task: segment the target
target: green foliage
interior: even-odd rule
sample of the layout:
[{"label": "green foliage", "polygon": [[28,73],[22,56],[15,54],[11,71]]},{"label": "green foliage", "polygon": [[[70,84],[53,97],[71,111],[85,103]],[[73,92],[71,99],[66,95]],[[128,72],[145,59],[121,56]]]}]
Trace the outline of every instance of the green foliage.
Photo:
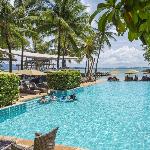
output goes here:
[{"label": "green foliage", "polygon": [[[10,54],[11,54],[11,50],[16,48],[20,48],[22,42],[25,46],[28,43],[26,39],[24,38],[23,34],[26,29],[24,25],[23,27],[22,24],[21,17],[23,17],[22,12],[18,11],[21,9],[15,9],[15,7],[9,2],[11,1],[5,0],[0,0],[0,38],[1,42],[0,47],[8,49]],[[13,55],[9,55],[9,71],[12,72],[12,56]]]},{"label": "green foliage", "polygon": [[18,97],[19,91],[19,77],[13,74],[0,74],[0,107],[11,105]]},{"label": "green foliage", "polygon": [[[150,31],[150,1],[148,0],[123,0],[119,1],[115,0],[105,0],[105,2],[98,5],[97,9],[93,14],[91,17],[90,22],[94,19],[97,14],[101,14],[100,18],[99,19],[99,30],[103,31],[104,27],[106,24],[113,23],[111,24],[115,25],[116,29],[117,30],[119,35],[123,35],[123,33],[127,31],[128,33],[128,39],[131,41],[140,39],[142,41],[143,45],[148,45],[146,46],[150,47],[150,37],[149,39]],[[148,58],[150,55],[147,53],[150,51],[146,51],[146,56],[148,57],[145,57],[149,62],[150,58]]]},{"label": "green foliage", "polygon": [[80,86],[80,82],[81,76],[79,71],[67,70],[61,70],[63,71],[59,71],[49,72],[47,76],[47,82],[50,89],[59,90],[65,90],[75,88],[79,86]]},{"label": "green foliage", "polygon": [[[43,22],[41,30],[44,34],[45,35],[49,36],[51,34],[54,38],[53,40],[55,49],[58,56],[57,63],[57,68],[59,68],[59,56],[61,55],[65,56],[67,55],[76,56],[76,53],[80,51],[79,46],[79,45],[82,41],[86,29],[89,24],[89,16],[86,11],[86,6],[84,6],[81,2],[81,0],[60,0],[62,1],[54,0],[52,4],[52,0],[47,0],[43,6],[45,9],[45,11],[39,13],[39,17],[40,16],[44,19]],[[52,6],[50,7],[45,7],[46,6]]]}]

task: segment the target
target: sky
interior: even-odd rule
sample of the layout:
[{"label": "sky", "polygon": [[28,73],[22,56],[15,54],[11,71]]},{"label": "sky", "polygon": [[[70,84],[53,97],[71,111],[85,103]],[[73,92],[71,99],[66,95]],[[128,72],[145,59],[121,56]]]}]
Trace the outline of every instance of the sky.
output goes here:
[{"label": "sky", "polygon": [[[111,41],[111,45],[112,45],[111,49],[106,46],[104,48],[102,53],[101,53],[99,62],[98,67],[103,68],[128,67],[146,67],[148,66],[148,62],[145,61],[143,55],[144,52],[141,46],[141,42],[139,41],[135,41],[131,42],[128,40],[128,36],[126,32],[124,35],[119,37],[114,37],[118,40],[116,41]],[[88,6],[86,11],[91,14],[96,10],[97,4],[104,1],[105,0],[81,0],[81,2],[87,6]],[[85,66],[85,60],[86,62],[85,58],[80,64],[75,63],[77,62],[72,62],[71,65],[72,67],[76,66],[81,67]],[[95,23],[92,23],[93,26],[96,26]],[[116,32],[114,27],[113,31]],[[14,0],[10,0],[12,1]],[[70,64],[69,65],[70,67]]]},{"label": "sky", "polygon": [[[146,67],[148,66],[148,62],[145,61],[143,55],[144,52],[141,46],[141,41],[135,41],[131,42],[128,40],[128,36],[126,32],[123,36],[117,37],[116,36],[117,41],[111,41],[111,44],[112,46],[110,50],[108,47],[104,47],[103,51],[101,54],[99,62],[98,67],[135,67]],[[103,2],[103,0],[80,0],[87,6],[87,11],[91,14],[96,10],[97,4],[101,2]],[[114,27],[113,31],[116,32]],[[95,26],[94,22],[93,25]]]}]

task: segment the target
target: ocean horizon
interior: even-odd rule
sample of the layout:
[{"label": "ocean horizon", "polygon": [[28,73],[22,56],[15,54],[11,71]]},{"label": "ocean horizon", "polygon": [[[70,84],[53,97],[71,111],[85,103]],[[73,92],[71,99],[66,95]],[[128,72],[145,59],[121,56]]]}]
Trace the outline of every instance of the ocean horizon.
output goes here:
[{"label": "ocean horizon", "polygon": [[[123,66],[121,67],[100,67],[99,66],[98,71],[111,71],[116,69],[119,70],[134,69],[141,71],[141,70],[150,69],[150,67],[129,67]],[[6,71],[9,69],[9,64],[2,64],[1,69],[1,70]],[[81,70],[83,72],[84,69],[85,71],[85,67],[69,67],[70,69]],[[13,69],[14,70],[18,70],[17,66],[16,66],[14,63],[12,67]],[[94,67],[93,71],[95,69]]]}]

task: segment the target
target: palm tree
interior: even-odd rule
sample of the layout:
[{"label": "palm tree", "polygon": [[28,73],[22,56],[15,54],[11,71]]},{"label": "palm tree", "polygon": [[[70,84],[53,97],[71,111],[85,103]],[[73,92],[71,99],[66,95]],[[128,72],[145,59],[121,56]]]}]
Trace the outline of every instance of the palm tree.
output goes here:
[{"label": "palm tree", "polygon": [[100,54],[105,45],[106,44],[110,49],[111,46],[110,39],[115,40],[117,40],[113,37],[116,36],[116,33],[112,32],[111,29],[112,25],[108,24],[107,24],[105,28],[105,31],[103,32],[98,31],[100,30],[95,29],[97,34],[97,40],[95,40],[99,43],[97,43],[99,46],[98,54],[96,62],[95,73],[95,81],[96,79],[96,75],[98,67],[99,57],[100,59]]},{"label": "palm tree", "polygon": [[82,60],[82,59],[86,58],[86,61],[85,74],[89,80],[92,80],[92,72],[94,64],[94,56],[97,55],[98,45],[97,46],[96,36],[96,32],[90,28],[89,27],[89,31],[90,32],[86,33],[86,37],[85,37],[83,42],[84,42],[82,46],[81,45],[81,50],[78,54],[77,56]]},{"label": "palm tree", "polygon": [[98,29],[103,32],[105,31],[105,28],[107,24],[112,23],[116,26],[116,30],[120,33],[121,32],[125,32],[126,30],[126,26],[122,19],[122,12],[120,11],[122,7],[122,3],[116,0],[105,0],[105,2],[103,3],[99,3],[97,7],[97,10],[91,15],[90,22],[91,23],[98,14],[102,14],[99,19],[98,24]]},{"label": "palm tree", "polygon": [[[81,50],[79,49],[78,49],[80,41],[82,41],[84,36],[85,36],[85,31],[87,27],[88,29],[89,23],[89,16],[86,12],[86,6],[85,6],[78,0],[68,0],[68,1],[64,8],[66,10],[63,14],[64,17],[69,26],[71,27],[75,34],[74,35],[72,40],[71,36],[68,33],[68,31],[64,31],[64,37],[62,41],[62,53],[64,59],[64,55],[69,55],[74,56]],[[62,67],[66,67],[66,61],[63,59],[62,63]],[[68,14],[66,18],[66,12]]]},{"label": "palm tree", "polygon": [[[45,29],[49,30],[51,35],[54,35],[55,39],[55,43],[57,43],[57,52],[58,56],[57,61],[57,68],[59,69],[60,54],[61,55],[67,55],[68,47],[71,47],[72,49],[77,51],[78,50],[77,41],[78,38],[81,34],[82,29],[86,27],[87,19],[88,16],[86,12],[85,13],[86,7],[79,1],[81,0],[54,0],[53,3],[49,0],[45,1],[46,11],[45,10],[46,18],[50,20],[51,20],[51,25],[47,26],[47,22],[44,26],[48,27]],[[65,64],[63,59],[63,65]]]},{"label": "palm tree", "polygon": [[143,48],[145,52],[144,55],[145,59],[149,62],[150,62],[150,46],[146,45],[143,45]]},{"label": "palm tree", "polygon": [[[22,28],[21,33],[26,40],[24,40],[20,39],[20,45],[22,53],[21,58],[21,70],[25,69],[23,67],[23,57],[26,46],[29,46],[29,40],[28,42],[27,38],[33,37],[31,38],[36,40],[38,38],[38,34],[39,34],[36,28],[34,28],[34,25],[38,22],[39,18],[35,12],[33,11],[35,11],[34,6],[36,6],[37,1],[31,2],[31,0],[15,0],[14,2],[14,6],[17,16],[17,21],[20,27]],[[34,41],[33,44],[34,46]]]},{"label": "palm tree", "polygon": [[20,31],[21,31],[21,29],[17,21],[16,13],[13,6],[9,3],[10,2],[6,0],[2,0],[1,2],[0,0],[0,24],[1,36],[3,37],[3,41],[5,44],[9,51],[9,71],[12,72],[12,52],[11,54],[12,48],[14,48],[18,45],[20,38],[23,42],[25,40]]}]

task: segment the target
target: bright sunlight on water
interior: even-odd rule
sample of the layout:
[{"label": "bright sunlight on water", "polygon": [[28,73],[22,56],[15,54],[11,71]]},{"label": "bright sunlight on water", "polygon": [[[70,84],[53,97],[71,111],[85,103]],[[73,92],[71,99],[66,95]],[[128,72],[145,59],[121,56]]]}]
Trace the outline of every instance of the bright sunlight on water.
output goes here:
[{"label": "bright sunlight on water", "polygon": [[40,105],[37,101],[37,99],[23,104],[19,106],[5,109],[0,111],[0,135],[5,135],[14,136],[27,139],[34,139],[34,132],[41,132],[45,133],[55,127],[60,127],[57,136],[56,143],[61,144],[85,148],[92,150],[126,150],[150,150],[150,83],[138,82],[119,82],[117,83],[105,83],[87,87],[77,91],[77,96],[78,100],[72,103],[54,102],[47,104]]}]

